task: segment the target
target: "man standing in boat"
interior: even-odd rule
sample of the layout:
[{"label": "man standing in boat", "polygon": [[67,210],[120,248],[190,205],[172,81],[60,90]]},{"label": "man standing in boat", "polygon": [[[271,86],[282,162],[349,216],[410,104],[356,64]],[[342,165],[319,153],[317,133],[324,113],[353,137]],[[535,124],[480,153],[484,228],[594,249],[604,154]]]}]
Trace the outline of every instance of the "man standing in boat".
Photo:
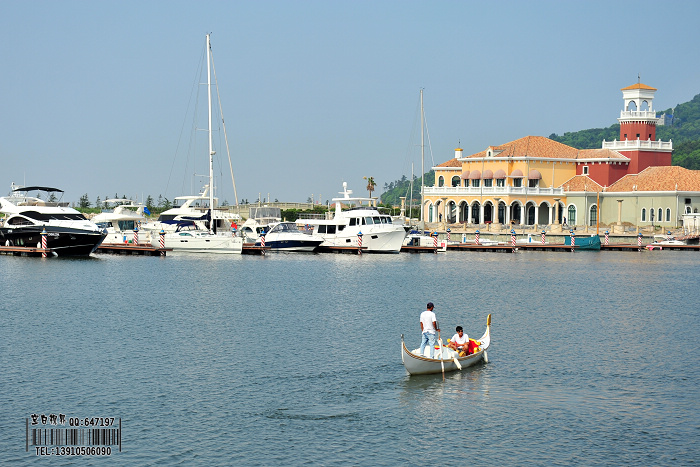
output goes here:
[{"label": "man standing in boat", "polygon": [[433,313],[434,306],[432,302],[427,303],[427,309],[420,314],[420,322],[422,337],[420,349],[420,355],[424,355],[424,349],[427,344],[429,347],[429,358],[434,358],[434,348],[436,340],[436,332],[439,331],[434,311]]}]

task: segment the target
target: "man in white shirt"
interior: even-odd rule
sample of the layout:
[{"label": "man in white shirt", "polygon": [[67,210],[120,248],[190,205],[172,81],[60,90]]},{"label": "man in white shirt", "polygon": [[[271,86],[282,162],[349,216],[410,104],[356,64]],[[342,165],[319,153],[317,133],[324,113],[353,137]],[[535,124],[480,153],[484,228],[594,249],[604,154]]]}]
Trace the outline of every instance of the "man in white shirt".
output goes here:
[{"label": "man in white shirt", "polygon": [[465,353],[468,349],[469,339],[467,334],[463,332],[463,328],[460,326],[456,326],[456,333],[451,339],[448,347],[458,352],[464,351]]},{"label": "man in white shirt", "polygon": [[420,349],[420,356],[424,355],[424,350],[427,344],[429,347],[429,357],[433,359],[434,353],[434,348],[436,340],[436,331],[439,331],[434,311],[433,313],[434,306],[432,302],[428,302],[426,311],[423,311],[420,316],[420,322],[422,337]]}]

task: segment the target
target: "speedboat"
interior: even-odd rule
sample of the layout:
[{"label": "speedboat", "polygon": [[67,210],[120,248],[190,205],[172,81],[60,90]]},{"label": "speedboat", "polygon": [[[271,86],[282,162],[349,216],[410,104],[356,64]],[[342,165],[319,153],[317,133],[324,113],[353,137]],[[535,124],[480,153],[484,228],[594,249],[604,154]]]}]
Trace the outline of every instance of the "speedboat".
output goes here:
[{"label": "speedboat", "polygon": [[[314,234],[321,236],[325,240],[319,247],[319,251],[330,250],[340,247],[348,247],[357,248],[361,245],[362,251],[373,253],[396,253],[400,252],[406,233],[402,225],[393,224],[391,216],[382,214],[371,204],[377,199],[360,197],[351,197],[352,191],[347,189],[347,182],[343,182],[342,198],[332,198],[335,203],[335,210],[332,219],[298,219],[296,223],[302,223]],[[355,205],[344,211],[342,206],[349,206]],[[362,205],[365,201],[368,205]]]},{"label": "speedboat", "polygon": [[442,345],[442,341],[438,340],[439,348],[434,353],[433,358],[429,358],[429,348],[424,348],[424,354],[421,355],[420,349],[410,350],[405,345],[403,334],[401,336],[401,347],[402,362],[410,375],[429,374],[438,374],[448,372],[461,370],[481,362],[488,363],[487,349],[490,347],[490,332],[491,316],[490,313],[487,317],[486,331],[475,343],[477,347],[474,353],[465,356],[461,356],[456,352],[449,348]]},{"label": "speedboat", "polygon": [[437,247],[435,245],[435,237],[432,236],[423,231],[411,230],[406,236],[403,243],[403,246],[412,247],[436,248],[438,252],[447,252],[447,242],[444,240],[437,240]]},{"label": "speedboat", "polygon": [[301,231],[294,222],[280,222],[268,224],[267,230],[263,230],[259,240],[255,243],[257,247],[262,245],[262,235],[264,235],[265,246],[270,248],[271,251],[285,252],[311,252],[324,242],[323,237]]},{"label": "speedboat", "polygon": [[686,241],[679,240],[672,236],[670,231],[667,235],[655,235],[654,237],[655,241],[650,245],[659,246],[674,246],[687,245]]},{"label": "speedboat", "polygon": [[270,230],[269,225],[274,223],[278,223],[282,221],[281,214],[281,210],[279,207],[260,206],[249,208],[250,217],[240,226],[240,232],[246,242],[251,243],[257,243],[262,232]]},{"label": "speedboat", "polygon": [[[141,226],[149,221],[144,214],[144,210],[147,209],[143,204],[134,204],[133,201],[125,199],[108,199],[104,203],[117,204],[112,211],[106,211],[96,215],[90,220],[99,226],[106,229],[107,235],[103,243],[132,243],[134,239],[134,230],[137,229],[141,230]],[[144,237],[138,240],[150,243],[149,232],[144,229]]]},{"label": "speedboat", "polygon": [[33,191],[48,193],[46,199],[53,199],[56,193],[64,193],[60,189],[40,186],[18,187],[13,182],[10,196],[0,197],[0,211],[7,216],[3,225],[0,229],[0,243],[6,246],[23,246],[40,248],[42,244],[42,233],[46,232],[47,246],[56,256],[83,256],[92,254],[106,237],[106,231],[87,219],[83,214],[63,203],[43,200],[39,197],[31,197],[26,194]]},{"label": "speedboat", "polygon": [[294,222],[282,222],[281,217],[281,209],[277,207],[250,207],[250,216],[241,227],[241,234],[246,242],[253,243],[257,246],[262,246],[262,236],[264,235],[265,247],[269,247],[270,251],[289,252],[313,252],[324,240],[321,236],[314,235],[307,230],[300,230]]}]

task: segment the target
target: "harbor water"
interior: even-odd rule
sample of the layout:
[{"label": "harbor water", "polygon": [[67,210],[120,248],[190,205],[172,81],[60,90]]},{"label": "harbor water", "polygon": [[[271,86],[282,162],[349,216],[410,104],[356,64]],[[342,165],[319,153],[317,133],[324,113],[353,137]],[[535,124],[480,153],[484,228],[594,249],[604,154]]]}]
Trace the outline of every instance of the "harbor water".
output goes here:
[{"label": "harbor water", "polygon": [[[700,460],[700,310],[700,284],[697,252],[534,252],[510,254],[456,252],[416,255],[269,254],[264,257],[232,255],[170,255],[165,258],[97,255],[84,259],[1,257],[0,370],[0,461],[3,465],[471,465],[690,465]],[[401,362],[400,339],[403,333],[410,349],[420,346],[419,315],[432,300],[445,341],[459,324],[477,339],[484,332],[487,314],[492,313],[490,362],[448,375],[408,376]],[[41,461],[26,434],[34,428],[56,428],[42,423],[41,414],[64,414],[67,419],[113,417],[121,422],[121,451],[114,445],[110,457],[63,457]]]}]

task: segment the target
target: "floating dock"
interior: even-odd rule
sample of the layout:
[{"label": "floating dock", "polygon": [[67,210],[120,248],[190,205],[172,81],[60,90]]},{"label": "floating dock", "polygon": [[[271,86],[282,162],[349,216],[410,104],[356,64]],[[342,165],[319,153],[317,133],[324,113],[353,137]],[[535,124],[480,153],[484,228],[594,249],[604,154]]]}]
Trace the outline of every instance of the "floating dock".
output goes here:
[{"label": "floating dock", "polygon": [[172,251],[172,249],[164,248],[157,248],[149,244],[114,243],[103,243],[96,249],[96,253],[119,254],[149,256],[165,256],[167,252]]},{"label": "floating dock", "polygon": [[49,248],[45,249],[33,247],[13,246],[0,246],[0,254],[18,256],[34,256],[32,257],[42,256],[43,253],[48,257],[53,255],[53,251]]},{"label": "floating dock", "polygon": [[320,253],[343,253],[358,254],[360,249],[363,251],[367,251],[367,247],[363,247],[359,248],[356,246],[320,246],[314,251]]},{"label": "floating dock", "polygon": [[242,254],[255,255],[265,255],[266,252],[270,250],[270,246],[263,247],[261,246],[257,246],[253,243],[244,243],[243,245]]}]

